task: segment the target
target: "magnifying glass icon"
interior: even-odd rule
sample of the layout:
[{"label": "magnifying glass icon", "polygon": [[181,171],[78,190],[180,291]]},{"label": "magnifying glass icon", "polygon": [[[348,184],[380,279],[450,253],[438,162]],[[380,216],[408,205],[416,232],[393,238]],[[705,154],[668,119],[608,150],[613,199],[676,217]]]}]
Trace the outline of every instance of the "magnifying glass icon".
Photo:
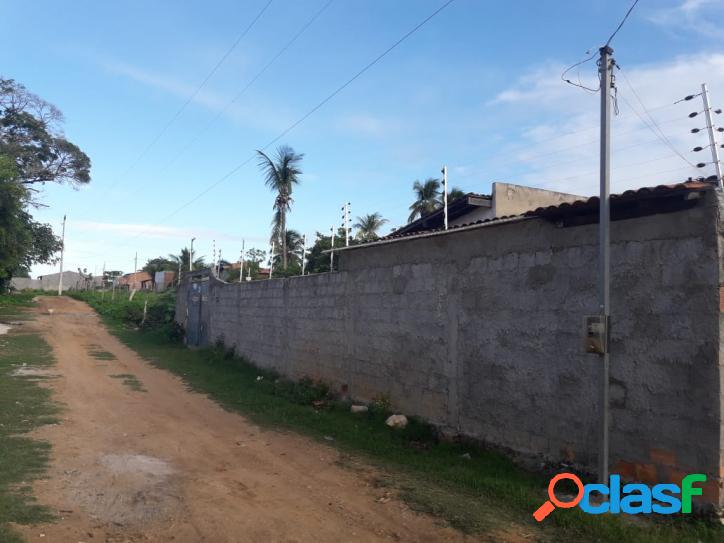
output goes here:
[{"label": "magnifying glass icon", "polygon": [[[556,507],[561,508],[571,508],[577,506],[583,497],[584,489],[582,482],[579,477],[574,474],[568,473],[561,473],[552,478],[548,486],[548,495],[549,499],[540,506],[533,514],[536,521],[540,522],[548,516]],[[564,479],[568,479],[574,482],[578,488],[578,492],[575,498],[570,501],[562,501],[557,498],[554,491],[557,482]]]}]

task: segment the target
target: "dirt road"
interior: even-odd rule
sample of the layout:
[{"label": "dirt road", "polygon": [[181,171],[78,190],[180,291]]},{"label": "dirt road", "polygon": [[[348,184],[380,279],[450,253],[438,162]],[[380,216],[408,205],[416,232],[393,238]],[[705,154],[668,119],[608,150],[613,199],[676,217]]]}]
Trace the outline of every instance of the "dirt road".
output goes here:
[{"label": "dirt road", "polygon": [[[42,297],[36,321],[29,326],[37,327],[52,346],[58,365],[51,370],[58,377],[49,381],[57,400],[65,406],[60,425],[44,427],[38,435],[52,443],[52,462],[48,478],[35,484],[35,495],[62,518],[54,524],[20,528],[30,541],[59,542],[232,542],[463,541],[467,538],[429,517],[416,514],[399,501],[378,500],[384,491],[371,485],[369,475],[337,466],[338,453],[333,449],[295,435],[260,429],[240,416],[225,411],[206,397],[187,391],[181,381],[169,373],[150,366],[106,331],[93,311],[83,303],[66,298]],[[121,376],[135,376],[145,392]]]}]

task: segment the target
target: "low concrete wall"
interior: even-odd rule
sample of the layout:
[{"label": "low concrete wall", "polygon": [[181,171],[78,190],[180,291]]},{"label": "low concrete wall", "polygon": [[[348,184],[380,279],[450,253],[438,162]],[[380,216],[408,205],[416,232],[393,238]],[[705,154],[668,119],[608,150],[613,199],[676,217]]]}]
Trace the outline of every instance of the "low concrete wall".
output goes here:
[{"label": "low concrete wall", "polygon": [[[59,284],[60,273],[53,273],[33,279],[29,278],[20,278],[16,277],[11,279],[10,287],[16,290],[36,290],[57,291]],[[64,292],[70,290],[77,290],[83,288],[84,284],[83,278],[76,272],[68,271],[64,271],[62,289]]]},{"label": "low concrete wall", "polygon": [[[596,464],[599,428],[600,357],[583,353],[583,316],[596,313],[597,224],[562,228],[538,218],[356,249],[340,254],[340,272],[231,285],[211,278],[202,319],[208,341],[220,339],[255,363],[293,377],[311,376],[349,389],[350,395],[367,401],[386,394],[396,408],[473,438],[550,460],[568,460],[592,469]],[[680,480],[682,473],[707,473],[706,500],[722,504],[720,469],[724,468],[720,305],[719,201],[712,190],[692,209],[613,222],[612,227],[611,470],[647,482]],[[178,296],[177,319],[185,323],[190,279],[186,276]]]}]

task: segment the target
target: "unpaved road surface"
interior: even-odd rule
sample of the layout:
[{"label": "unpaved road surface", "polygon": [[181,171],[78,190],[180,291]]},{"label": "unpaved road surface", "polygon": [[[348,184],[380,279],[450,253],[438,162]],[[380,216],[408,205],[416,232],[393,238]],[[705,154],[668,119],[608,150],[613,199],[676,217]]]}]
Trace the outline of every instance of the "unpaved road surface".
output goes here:
[{"label": "unpaved road surface", "polygon": [[[35,495],[61,517],[56,523],[19,528],[30,541],[74,543],[159,541],[224,543],[235,542],[464,541],[469,539],[429,517],[417,514],[397,500],[379,500],[384,491],[371,485],[370,471],[351,471],[337,465],[339,455],[334,449],[292,434],[263,430],[238,415],[227,412],[203,395],[189,392],[176,376],[152,367],[105,330],[95,313],[85,304],[68,298],[46,297],[41,299],[37,319],[27,326],[38,328],[54,350],[57,366],[50,371],[58,376],[48,381],[64,408],[59,425],[43,427],[36,435],[52,443],[52,459],[48,478],[35,483]],[[111,375],[133,374],[147,391],[138,392]],[[98,360],[90,351],[103,351],[115,354],[115,360]]]}]

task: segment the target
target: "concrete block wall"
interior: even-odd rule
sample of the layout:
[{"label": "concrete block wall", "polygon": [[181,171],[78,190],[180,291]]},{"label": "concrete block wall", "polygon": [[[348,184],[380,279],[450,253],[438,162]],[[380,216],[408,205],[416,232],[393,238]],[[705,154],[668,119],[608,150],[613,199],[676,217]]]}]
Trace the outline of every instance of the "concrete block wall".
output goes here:
[{"label": "concrete block wall", "polygon": [[[597,225],[561,228],[538,218],[340,252],[340,272],[230,285],[211,279],[208,298],[208,340],[220,339],[257,364],[296,378],[310,376],[348,389],[352,396],[365,400],[387,395],[397,409],[482,441],[551,460],[567,459],[593,469],[597,458],[599,427],[600,358],[583,352],[583,316],[596,313]],[[613,222],[612,227],[611,470],[645,482],[680,480],[681,473],[697,472],[709,475],[706,499],[724,505],[720,474],[724,464],[724,407],[719,286],[722,276],[718,196],[712,190],[692,209]],[[181,284],[177,319],[183,323],[188,283]]]}]

